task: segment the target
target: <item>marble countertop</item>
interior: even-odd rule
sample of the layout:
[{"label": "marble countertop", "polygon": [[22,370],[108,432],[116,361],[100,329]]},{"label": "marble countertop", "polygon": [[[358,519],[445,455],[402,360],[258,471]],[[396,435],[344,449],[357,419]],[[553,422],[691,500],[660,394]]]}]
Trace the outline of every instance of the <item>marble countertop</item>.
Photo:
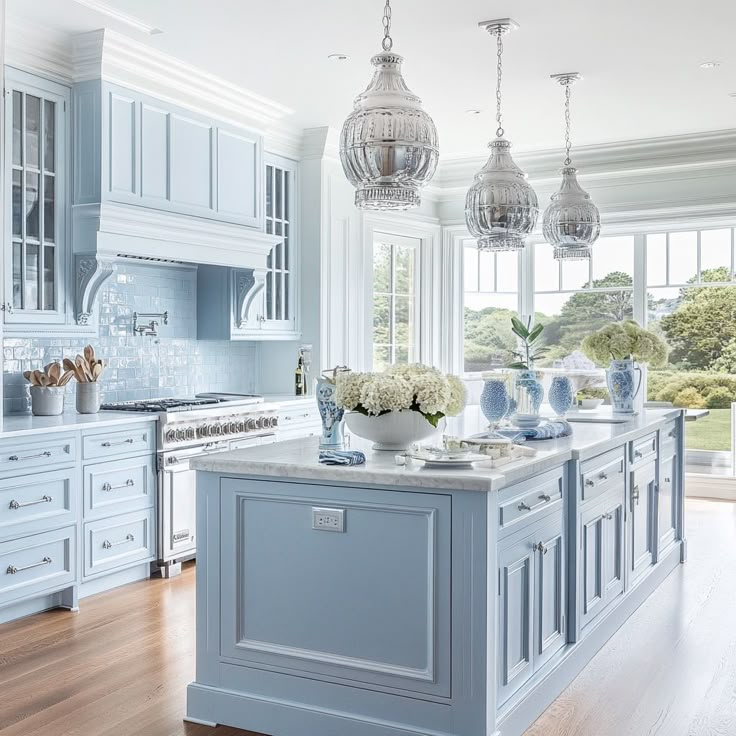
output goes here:
[{"label": "marble countertop", "polygon": [[56,416],[37,416],[20,414],[3,416],[0,434],[0,439],[36,434],[40,432],[57,432],[81,429],[94,429],[138,423],[146,421],[156,421],[157,414],[131,412],[102,411],[97,414],[79,414],[75,412],[69,412]]},{"label": "marble countertop", "polygon": [[[191,466],[198,470],[226,474],[335,482],[342,484],[491,492],[559,466],[571,459],[587,459],[652,431],[665,422],[679,416],[681,409],[662,409],[648,409],[625,424],[573,424],[573,436],[557,440],[548,440],[526,443],[537,450],[536,458],[524,458],[497,469],[478,462],[472,469],[462,470],[425,468],[422,462],[414,461],[403,467],[395,464],[395,453],[372,451],[371,443],[352,435],[351,447],[366,452],[365,465],[348,467],[323,465],[318,462],[318,437],[310,437],[217,454],[194,460]],[[476,407],[469,407],[462,416],[448,421],[447,434],[465,437],[483,431],[486,424]]]}]

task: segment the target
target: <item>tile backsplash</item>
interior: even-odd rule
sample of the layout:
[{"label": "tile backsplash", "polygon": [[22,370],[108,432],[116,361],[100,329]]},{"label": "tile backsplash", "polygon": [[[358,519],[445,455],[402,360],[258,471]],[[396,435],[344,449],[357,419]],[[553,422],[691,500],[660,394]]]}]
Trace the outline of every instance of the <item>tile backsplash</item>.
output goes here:
[{"label": "tile backsplash", "polygon": [[[29,410],[28,384],[23,378],[22,371],[40,368],[49,362],[81,353],[85,343],[93,344],[99,357],[106,361],[107,367],[102,379],[103,401],[114,401],[171,396],[187,396],[206,391],[228,391],[249,393],[255,391],[256,345],[250,342],[204,341],[196,340],[196,269],[132,264],[121,264],[104,288],[99,298],[99,338],[9,337],[3,340],[4,413],[21,413]],[[169,325],[160,325],[158,337],[132,336],[132,315],[134,311],[156,313],[168,311]],[[67,408],[73,408],[74,390],[72,381],[66,395]]]}]

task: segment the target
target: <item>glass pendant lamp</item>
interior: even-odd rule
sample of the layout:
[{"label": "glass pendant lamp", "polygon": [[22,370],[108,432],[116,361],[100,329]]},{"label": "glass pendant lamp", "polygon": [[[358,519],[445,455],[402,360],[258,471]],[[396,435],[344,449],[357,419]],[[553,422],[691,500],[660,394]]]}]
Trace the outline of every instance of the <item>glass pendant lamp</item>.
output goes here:
[{"label": "glass pendant lamp", "polygon": [[496,137],[489,145],[491,154],[486,164],[476,175],[466,197],[465,217],[468,230],[477,239],[478,249],[488,251],[514,251],[524,247],[525,238],[535,228],[539,213],[537,196],[527,181],[525,175],[512,159],[510,152],[511,144],[504,136],[501,109],[501,97],[503,36],[519,26],[512,20],[507,18],[483,22],[479,24],[496,38],[497,53],[496,118],[497,124]]},{"label": "glass pendant lamp", "polygon": [[565,87],[565,144],[566,152],[562,170],[562,181],[559,190],[553,195],[543,217],[543,231],[545,240],[554,247],[554,259],[581,260],[590,259],[591,247],[600,235],[600,215],[597,206],[592,202],[589,194],[582,189],[577,180],[577,169],[571,165],[571,123],[570,108],[571,86],[582,77],[577,73],[552,74],[554,80]]},{"label": "glass pendant lamp", "polygon": [[382,43],[382,52],[374,56],[371,61],[375,69],[373,78],[367,89],[355,99],[353,111],[343,124],[340,139],[340,156],[345,175],[356,189],[355,203],[358,208],[373,210],[403,210],[420,206],[421,190],[435,174],[439,152],[438,136],[433,120],[422,108],[420,98],[409,90],[401,73],[402,57],[392,51],[393,42],[390,34],[391,12],[390,0],[386,0],[383,18],[384,37]]}]

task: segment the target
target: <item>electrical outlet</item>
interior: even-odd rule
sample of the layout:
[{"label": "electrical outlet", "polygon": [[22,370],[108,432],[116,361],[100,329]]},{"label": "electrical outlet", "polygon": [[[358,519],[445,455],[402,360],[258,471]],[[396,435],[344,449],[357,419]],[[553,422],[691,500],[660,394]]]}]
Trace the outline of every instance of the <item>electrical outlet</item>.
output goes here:
[{"label": "electrical outlet", "polygon": [[339,532],[345,532],[345,509],[312,507],[312,528],[316,530]]}]

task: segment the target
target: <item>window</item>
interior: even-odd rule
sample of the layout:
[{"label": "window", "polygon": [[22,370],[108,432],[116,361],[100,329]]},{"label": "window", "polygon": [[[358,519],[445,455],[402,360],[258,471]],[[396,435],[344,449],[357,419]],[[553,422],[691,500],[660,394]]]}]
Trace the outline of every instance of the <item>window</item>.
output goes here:
[{"label": "window", "polygon": [[292,221],[294,206],[293,202],[294,190],[294,171],[286,162],[275,158],[266,165],[266,233],[284,237],[283,241],[275,245],[267,260],[265,303],[266,319],[271,322],[293,322],[295,311],[294,284],[295,258]]},{"label": "window", "polygon": [[648,371],[648,399],[670,401],[679,406],[710,409],[709,416],[687,425],[686,440],[688,470],[696,472],[733,473],[731,450],[731,402],[736,401],[736,288],[734,283],[734,228],[653,234],[646,237],[647,320],[649,328],[661,333],[672,349],[666,368]]},{"label": "window", "polygon": [[380,371],[393,364],[417,362],[419,353],[419,319],[417,286],[418,280],[420,243],[419,239],[395,236],[376,232],[374,236],[373,251],[373,370]]},{"label": "window", "polygon": [[536,244],[533,249],[535,286],[534,303],[535,319],[545,324],[543,343],[550,348],[544,363],[549,365],[580,350],[581,341],[591,332],[610,322],[633,318],[634,290],[634,236],[600,238],[594,247],[591,259],[584,261],[554,261],[552,248],[546,243]]},{"label": "window", "polygon": [[50,313],[55,313],[62,321],[60,287],[65,227],[64,197],[66,109],[68,89],[11,69],[7,77],[9,92],[7,96],[6,119],[8,158],[6,164],[6,179],[11,202],[6,237],[9,242],[6,252],[9,263],[6,276],[9,301],[6,319],[33,318],[49,321]]},{"label": "window", "polygon": [[466,372],[478,371],[503,365],[507,362],[508,352],[516,347],[516,342],[511,329],[510,317],[518,313],[519,254],[508,252],[496,254],[478,251],[475,240],[465,240],[463,245],[464,333],[463,350],[464,358],[463,365]]}]

